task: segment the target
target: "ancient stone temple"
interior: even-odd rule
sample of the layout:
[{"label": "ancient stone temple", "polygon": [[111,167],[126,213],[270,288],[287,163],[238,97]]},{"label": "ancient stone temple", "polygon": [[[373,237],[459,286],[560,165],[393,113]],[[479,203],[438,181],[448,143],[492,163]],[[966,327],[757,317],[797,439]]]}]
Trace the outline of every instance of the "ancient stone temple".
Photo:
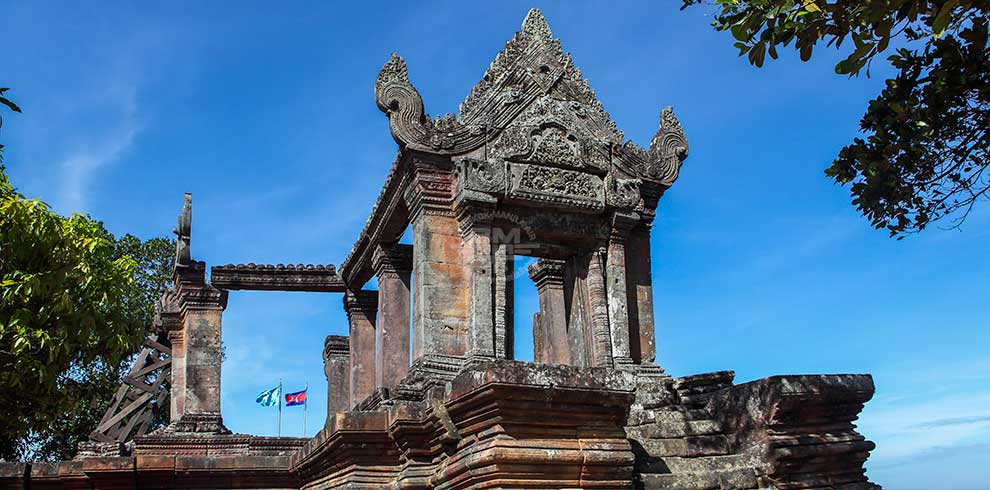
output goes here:
[{"label": "ancient stone temple", "polygon": [[[660,128],[646,149],[625,140],[537,9],[532,10],[454,115],[430,118],[400,56],[392,55],[377,77],[374,93],[399,149],[364,229],[340,266],[227,265],[213,267],[208,281],[205,264],[191,258],[192,204],[188,194],[179,221],[174,287],[161,298],[153,331],[98,429],[76,459],[59,463],[8,463],[0,467],[0,486],[7,488],[88,488],[483,489],[872,489],[862,467],[874,445],[855,431],[854,420],[875,391],[870,375],[775,376],[735,386],[731,370],[673,379],[655,358],[667,325],[656,326],[653,303],[650,238],[658,202],[674,183],[688,152],[688,141],[671,108],[660,111]],[[230,433],[220,413],[221,324],[229,293],[240,289],[341,293],[350,335],[327,337],[322,359],[330,392],[326,424],[313,439],[266,437]],[[513,292],[516,280],[534,281],[540,305],[531,325],[514,325]],[[513,331],[533,328],[535,362],[513,361]],[[149,431],[152,414],[168,404],[170,425]],[[519,275],[513,268],[517,255],[537,259]],[[412,245],[398,242],[411,227]],[[378,290],[365,289],[377,277]]]}]

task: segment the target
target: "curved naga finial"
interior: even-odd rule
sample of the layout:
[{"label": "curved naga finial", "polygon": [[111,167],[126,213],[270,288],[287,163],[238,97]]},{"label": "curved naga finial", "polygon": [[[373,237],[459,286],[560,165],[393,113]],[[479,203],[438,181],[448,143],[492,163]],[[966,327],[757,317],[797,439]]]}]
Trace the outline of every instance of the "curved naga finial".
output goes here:
[{"label": "curved naga finial", "polygon": [[191,262],[190,248],[191,236],[191,226],[192,222],[191,213],[191,204],[192,198],[191,193],[185,193],[183,203],[182,211],[178,218],[178,223],[176,228],[173,232],[176,236],[176,251],[174,267],[176,268],[188,266]]},{"label": "curved naga finial", "polygon": [[380,109],[388,115],[392,135],[399,145],[422,151],[448,154],[471,149],[479,146],[484,142],[485,134],[479,127],[472,131],[458,122],[455,116],[449,115],[431,120],[426,114],[421,96],[408,79],[407,64],[398,54],[392,54],[378,75],[375,85],[376,102]]},{"label": "curved naga finial", "polygon": [[672,176],[671,183],[676,179],[680,166],[688,154],[688,142],[681,126],[673,111],[672,107],[668,106],[661,111],[660,128],[650,143],[650,153],[654,155],[660,160],[658,170],[665,176]]},{"label": "curved naga finial", "polygon": [[626,142],[620,149],[627,162],[635,169],[637,176],[643,179],[656,182],[669,187],[678,177],[681,166],[688,154],[688,143],[682,128],[671,107],[668,106],[661,111],[660,128],[653,138],[647,152],[631,142]]},{"label": "curved naga finial", "polygon": [[400,145],[414,144],[424,139],[427,135],[426,118],[424,112],[424,106],[421,96],[409,81],[406,62],[394,52],[378,74],[375,84],[375,95],[377,104],[381,110],[387,114],[389,118],[390,128],[393,136]]}]

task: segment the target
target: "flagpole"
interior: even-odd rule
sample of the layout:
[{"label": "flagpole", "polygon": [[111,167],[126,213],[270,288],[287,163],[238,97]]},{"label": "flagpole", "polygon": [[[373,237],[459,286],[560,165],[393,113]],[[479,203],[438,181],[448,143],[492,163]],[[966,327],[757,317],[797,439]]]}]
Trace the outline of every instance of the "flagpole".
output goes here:
[{"label": "flagpole", "polygon": [[303,437],[306,437],[306,425],[307,421],[308,401],[308,381],[304,391],[306,394],[304,400],[304,418]]},{"label": "flagpole", "polygon": [[282,380],[280,377],[279,386],[279,391],[278,398],[279,402],[278,407],[278,435],[280,438],[281,432],[281,423],[282,401]]}]

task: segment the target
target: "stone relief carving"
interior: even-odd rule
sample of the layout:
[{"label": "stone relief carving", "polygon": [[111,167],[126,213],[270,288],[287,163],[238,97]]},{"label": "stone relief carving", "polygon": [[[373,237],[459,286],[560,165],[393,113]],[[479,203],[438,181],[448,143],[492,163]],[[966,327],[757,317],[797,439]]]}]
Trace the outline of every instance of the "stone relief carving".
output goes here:
[{"label": "stone relief carving", "polygon": [[483,192],[495,195],[501,195],[505,193],[506,183],[504,166],[500,164],[494,164],[488,161],[475,159],[464,159],[457,162],[456,170],[457,182],[457,193],[466,190]]},{"label": "stone relief carving", "polygon": [[604,185],[600,177],[581,172],[530,164],[513,163],[509,165],[510,173],[510,184],[509,197],[518,198],[565,206],[596,209],[603,209]]},{"label": "stone relief carving", "polygon": [[638,179],[621,179],[610,174],[606,181],[606,204],[610,207],[620,209],[634,209],[640,204],[641,198],[639,186],[642,182]]}]

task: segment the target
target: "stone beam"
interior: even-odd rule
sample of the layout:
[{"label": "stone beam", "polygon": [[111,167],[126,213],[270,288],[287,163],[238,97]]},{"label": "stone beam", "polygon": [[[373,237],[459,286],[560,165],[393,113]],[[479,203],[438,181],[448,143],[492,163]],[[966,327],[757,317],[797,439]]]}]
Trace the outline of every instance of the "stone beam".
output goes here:
[{"label": "stone beam", "polygon": [[333,265],[317,265],[309,264],[290,265],[250,264],[215,266],[211,271],[211,284],[218,289],[231,290],[299,291],[304,292],[345,292],[347,288]]},{"label": "stone beam", "polygon": [[381,192],[372,209],[365,226],[340,268],[340,277],[352,288],[360,288],[375,275],[372,262],[375,251],[380,244],[398,243],[410,222],[410,212],[404,194],[410,179],[410,155],[400,151],[391,168]]}]

